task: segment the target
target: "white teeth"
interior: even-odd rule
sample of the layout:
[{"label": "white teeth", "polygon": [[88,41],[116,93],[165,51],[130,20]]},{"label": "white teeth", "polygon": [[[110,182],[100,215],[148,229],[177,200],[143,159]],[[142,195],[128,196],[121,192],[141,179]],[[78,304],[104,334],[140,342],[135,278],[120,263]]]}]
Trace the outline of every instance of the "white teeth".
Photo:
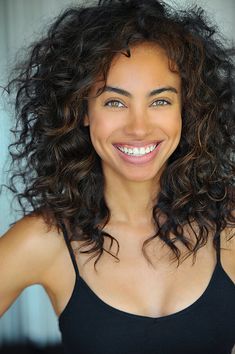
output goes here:
[{"label": "white teeth", "polygon": [[132,149],[133,148],[130,148],[118,146],[116,147],[124,153],[128,155],[137,156],[142,156],[147,154],[151,152],[156,148],[157,144],[153,144],[155,145],[149,145],[148,147],[144,148],[145,147],[138,148],[136,147]]},{"label": "white teeth", "polygon": [[136,148],[134,148],[133,151],[133,155],[139,155],[140,153],[140,149]]}]

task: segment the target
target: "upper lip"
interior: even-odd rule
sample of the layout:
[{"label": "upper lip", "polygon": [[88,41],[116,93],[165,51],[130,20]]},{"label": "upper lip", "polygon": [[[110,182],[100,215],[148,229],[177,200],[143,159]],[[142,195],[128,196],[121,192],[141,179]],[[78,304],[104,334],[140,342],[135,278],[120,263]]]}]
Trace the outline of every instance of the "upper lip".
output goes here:
[{"label": "upper lip", "polygon": [[126,142],[114,143],[113,145],[117,146],[121,146],[138,147],[143,147],[153,145],[155,145],[163,141],[164,140],[154,140],[156,141],[144,142],[134,142],[136,141],[130,142]]}]

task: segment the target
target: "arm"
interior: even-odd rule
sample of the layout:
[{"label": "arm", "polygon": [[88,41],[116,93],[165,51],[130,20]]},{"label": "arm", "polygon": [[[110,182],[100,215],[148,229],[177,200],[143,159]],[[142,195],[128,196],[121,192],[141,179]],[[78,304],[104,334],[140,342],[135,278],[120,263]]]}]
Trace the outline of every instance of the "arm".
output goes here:
[{"label": "arm", "polygon": [[[39,217],[26,216],[20,220],[0,238],[0,316],[2,316],[25,288],[34,284],[42,284],[45,275],[50,268],[53,259],[60,246],[60,242],[58,242],[58,234],[56,231],[48,231],[47,227]],[[57,237],[53,237],[55,233]]]}]

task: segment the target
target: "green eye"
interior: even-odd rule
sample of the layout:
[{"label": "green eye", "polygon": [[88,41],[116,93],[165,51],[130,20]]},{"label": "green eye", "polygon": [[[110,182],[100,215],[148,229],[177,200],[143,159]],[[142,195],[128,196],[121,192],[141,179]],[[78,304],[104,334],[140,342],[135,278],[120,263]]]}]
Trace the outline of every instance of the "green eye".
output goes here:
[{"label": "green eye", "polygon": [[105,104],[105,106],[107,106],[113,108],[121,108],[125,106],[119,101],[117,100],[109,100],[111,101],[107,101]]},{"label": "green eye", "polygon": [[155,103],[157,104],[153,106],[163,106],[168,105],[171,103],[169,101],[162,99],[158,100],[157,100],[153,102],[153,104]]}]

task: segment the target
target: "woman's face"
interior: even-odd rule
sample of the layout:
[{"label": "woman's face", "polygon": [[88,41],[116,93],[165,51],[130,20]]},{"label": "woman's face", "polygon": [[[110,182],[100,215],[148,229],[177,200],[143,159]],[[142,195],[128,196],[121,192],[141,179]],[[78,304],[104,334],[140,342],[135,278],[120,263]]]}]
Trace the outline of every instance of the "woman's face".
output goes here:
[{"label": "woman's face", "polygon": [[170,71],[167,57],[162,48],[155,45],[145,43],[131,48],[131,57],[129,58],[121,54],[117,55],[112,63],[108,74],[105,92],[93,99],[104,83],[99,81],[93,86],[89,94],[88,105],[88,113],[85,119],[85,125],[89,125],[91,140],[95,150],[101,159],[105,178],[117,177],[129,181],[147,181],[160,177],[168,159],[179,143],[181,132],[181,81],[179,75]]}]

